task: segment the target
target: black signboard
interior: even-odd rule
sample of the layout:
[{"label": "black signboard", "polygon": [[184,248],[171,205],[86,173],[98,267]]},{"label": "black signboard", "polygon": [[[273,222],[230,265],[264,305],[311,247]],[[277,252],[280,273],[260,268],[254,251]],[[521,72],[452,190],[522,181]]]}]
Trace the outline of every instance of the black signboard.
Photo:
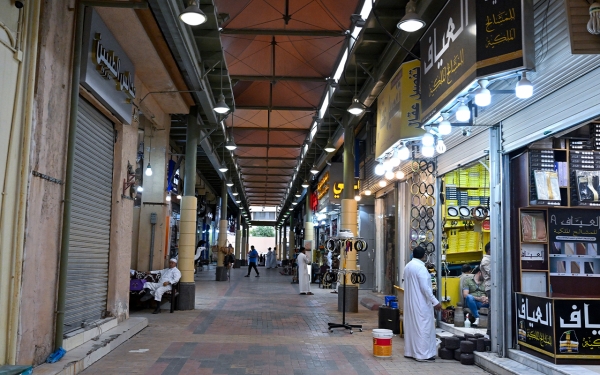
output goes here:
[{"label": "black signboard", "polygon": [[532,0],[450,0],[421,39],[420,46],[422,75],[421,84],[422,102],[421,123],[427,123],[430,119],[478,78],[493,76],[498,73],[523,68],[533,68],[533,23]]},{"label": "black signboard", "polygon": [[584,356],[587,358],[600,358],[600,301],[591,299],[583,300],[557,300],[554,300],[554,313],[556,355],[557,358],[564,358]]},{"label": "black signboard", "polygon": [[467,85],[471,84],[475,77],[476,54],[474,52],[476,41],[475,0],[450,0],[437,17],[422,38],[420,43],[421,49],[421,104],[423,109],[421,117],[421,123],[425,122],[451,99],[460,93]]},{"label": "black signboard", "polygon": [[[576,243],[596,243],[600,241],[600,216],[596,210],[573,209],[551,209],[549,211],[549,235],[551,242],[564,242],[566,241]],[[575,253],[571,255],[577,255],[577,251]],[[587,254],[578,254],[582,256]]]},{"label": "black signboard", "polygon": [[554,325],[552,300],[547,298],[539,297],[516,293],[516,299],[515,304],[517,311],[517,335],[519,343],[528,348],[553,357],[555,352],[555,345],[553,323]]},{"label": "black signboard", "polygon": [[477,75],[481,77],[523,66],[523,48],[522,7],[521,0],[504,0],[500,1],[486,1],[484,6],[478,6],[476,15],[477,29],[477,56],[478,64]]}]

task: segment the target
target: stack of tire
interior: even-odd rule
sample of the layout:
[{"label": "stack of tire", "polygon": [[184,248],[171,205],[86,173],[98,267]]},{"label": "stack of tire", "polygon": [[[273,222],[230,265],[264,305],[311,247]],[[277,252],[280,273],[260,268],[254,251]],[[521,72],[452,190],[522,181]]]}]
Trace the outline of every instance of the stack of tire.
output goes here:
[{"label": "stack of tire", "polygon": [[466,334],[463,336],[452,336],[442,337],[438,356],[442,359],[450,360],[454,359],[461,362],[464,365],[473,365],[475,361],[474,358],[474,351],[489,351],[491,343],[489,339],[485,339],[483,335],[479,334]]}]

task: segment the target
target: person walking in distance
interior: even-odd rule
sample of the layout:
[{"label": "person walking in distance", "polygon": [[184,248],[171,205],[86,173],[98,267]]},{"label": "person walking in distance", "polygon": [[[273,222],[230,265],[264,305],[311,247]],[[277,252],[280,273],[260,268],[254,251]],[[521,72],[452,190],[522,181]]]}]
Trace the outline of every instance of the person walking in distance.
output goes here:
[{"label": "person walking in distance", "polygon": [[492,314],[491,313],[491,268],[490,245],[489,241],[485,246],[485,253],[480,264],[480,268],[484,283],[486,296],[487,296],[488,306],[490,313],[488,313],[487,330],[487,335],[490,336],[491,330],[491,322],[490,318]]},{"label": "person walking in distance", "polygon": [[244,277],[249,277],[251,272],[251,270],[253,267],[257,275],[254,277],[259,277],[259,273],[256,265],[258,257],[258,253],[253,245],[252,244],[250,252],[248,254],[249,265],[248,266],[248,272],[246,276]]},{"label": "person walking in distance", "polygon": [[405,357],[412,358],[420,362],[431,362],[435,361],[436,349],[436,340],[434,310],[438,311],[441,310],[441,303],[435,298],[432,288],[431,276],[425,265],[426,255],[425,249],[418,245],[413,251],[413,258],[406,266],[404,270],[405,287],[404,300]]}]

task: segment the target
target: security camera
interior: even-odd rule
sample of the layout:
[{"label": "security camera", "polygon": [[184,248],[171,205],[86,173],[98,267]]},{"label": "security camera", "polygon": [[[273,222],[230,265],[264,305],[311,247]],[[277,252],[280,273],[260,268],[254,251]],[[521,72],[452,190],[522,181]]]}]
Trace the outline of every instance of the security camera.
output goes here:
[{"label": "security camera", "polygon": [[470,136],[471,134],[471,130],[468,130],[464,128],[462,130],[462,135],[466,137]]},{"label": "security camera", "polygon": [[23,8],[24,7],[24,3],[21,1],[17,1],[19,0],[15,1],[15,7],[19,9]]}]

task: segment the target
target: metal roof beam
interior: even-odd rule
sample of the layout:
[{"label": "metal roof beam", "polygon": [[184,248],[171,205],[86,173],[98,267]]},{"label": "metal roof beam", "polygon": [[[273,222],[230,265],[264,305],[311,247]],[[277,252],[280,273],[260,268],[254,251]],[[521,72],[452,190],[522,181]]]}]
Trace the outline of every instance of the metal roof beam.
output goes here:
[{"label": "metal roof beam", "polygon": [[248,81],[267,81],[271,82],[276,81],[287,81],[310,82],[325,82],[326,77],[319,77],[311,76],[313,77],[299,76],[271,76],[249,75],[231,75],[231,80]]},{"label": "metal roof beam", "polygon": [[268,148],[297,148],[301,146],[302,144],[291,145],[273,144],[264,144],[244,143],[237,143],[237,147],[241,147]]},{"label": "metal roof beam", "polygon": [[278,36],[297,36],[320,37],[345,37],[347,31],[335,30],[298,30],[266,29],[230,29],[226,28],[220,31],[222,35],[255,35]]},{"label": "metal roof beam", "polygon": [[272,109],[270,110],[289,111],[307,111],[311,112],[316,110],[316,107],[304,107],[282,106],[272,106],[270,109],[269,106],[250,106],[238,105],[237,104],[236,109],[259,110],[267,110]]}]

